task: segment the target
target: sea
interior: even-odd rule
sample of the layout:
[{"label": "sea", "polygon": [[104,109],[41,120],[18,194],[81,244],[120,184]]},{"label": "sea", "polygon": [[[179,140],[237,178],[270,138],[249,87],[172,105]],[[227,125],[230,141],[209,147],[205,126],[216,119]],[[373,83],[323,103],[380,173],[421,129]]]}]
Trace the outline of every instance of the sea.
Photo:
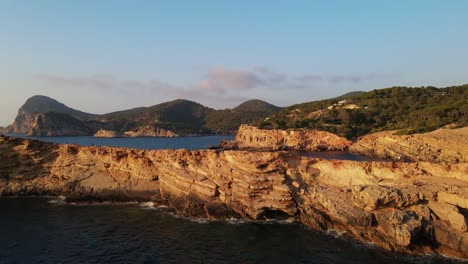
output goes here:
[{"label": "sea", "polygon": [[[154,206],[150,203],[102,204],[71,204],[63,202],[63,197],[24,197],[22,198],[0,198],[0,263],[234,263],[403,263],[464,263],[459,260],[430,255],[419,256],[392,253],[378,248],[373,245],[354,240],[339,232],[317,232],[297,223],[276,221],[262,222],[227,219],[223,221],[209,221],[205,219],[191,219],[180,217],[163,208]],[[207,136],[201,137],[167,138],[104,138],[82,137],[56,137],[40,138],[40,140],[58,143],[150,149],[202,149],[219,144],[220,140],[230,140],[233,136]],[[322,158],[333,159],[365,160],[367,158],[346,153],[324,152]],[[319,153],[314,157],[321,157]]]}]

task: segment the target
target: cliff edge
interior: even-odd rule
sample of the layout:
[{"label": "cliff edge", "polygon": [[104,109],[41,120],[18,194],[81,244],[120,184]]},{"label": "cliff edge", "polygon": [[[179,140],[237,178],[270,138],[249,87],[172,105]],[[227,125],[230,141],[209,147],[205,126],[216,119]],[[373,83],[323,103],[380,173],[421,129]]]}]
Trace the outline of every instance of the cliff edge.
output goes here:
[{"label": "cliff edge", "polygon": [[261,220],[274,219],[291,219],[317,230],[340,230],[357,239],[371,242],[388,250],[419,253],[426,252],[468,258],[468,167],[468,163],[390,162],[367,162],[324,160],[297,155],[291,152],[231,151],[144,150],[100,147],[84,147],[73,145],[62,145],[0,136],[0,195],[65,195],[68,200],[117,201],[151,201],[167,205],[181,215],[219,219],[238,217]]},{"label": "cliff edge", "polygon": [[395,160],[416,161],[445,162],[468,162],[468,127],[453,129],[444,128],[436,130],[432,132],[422,134],[404,135],[395,135],[395,131],[390,131],[380,132],[364,136],[358,139],[350,148],[351,152],[357,153],[369,156],[375,156],[383,158],[390,158]]},{"label": "cliff edge", "polygon": [[260,129],[253,126],[245,125],[241,125],[236,136],[236,143],[239,148],[244,149],[292,150],[305,151],[321,151],[325,150],[340,151],[346,150],[352,144],[351,141],[328,132],[308,129],[287,130],[271,129]]}]

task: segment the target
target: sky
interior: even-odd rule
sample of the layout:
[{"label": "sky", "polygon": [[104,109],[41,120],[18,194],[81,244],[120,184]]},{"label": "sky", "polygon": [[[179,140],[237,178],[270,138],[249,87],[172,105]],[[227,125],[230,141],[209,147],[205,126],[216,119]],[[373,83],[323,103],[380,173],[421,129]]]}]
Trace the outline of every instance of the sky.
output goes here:
[{"label": "sky", "polygon": [[257,98],[281,106],[333,97],[352,91],[365,91],[394,86],[430,86],[443,87],[468,83],[468,1],[460,0],[441,1],[422,0],[380,1],[246,0],[227,1],[211,0],[138,0],[134,1],[104,0],[0,0],[0,127],[12,123],[19,107],[31,96],[39,94],[51,97],[79,110],[99,114],[141,106],[148,106],[180,98],[192,100],[217,109],[233,107],[246,100]]}]

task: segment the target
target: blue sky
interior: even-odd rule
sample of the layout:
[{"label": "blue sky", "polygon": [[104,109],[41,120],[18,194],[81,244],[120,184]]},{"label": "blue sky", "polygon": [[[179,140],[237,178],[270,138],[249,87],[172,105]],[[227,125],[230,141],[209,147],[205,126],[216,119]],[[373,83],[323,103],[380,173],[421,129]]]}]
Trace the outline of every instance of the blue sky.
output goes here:
[{"label": "blue sky", "polygon": [[95,113],[102,113],[139,106],[151,105],[178,98],[190,99],[215,108],[232,107],[247,99],[259,98],[281,106],[336,96],[353,90],[369,90],[397,85],[418,86],[431,85],[441,87],[468,83],[468,1],[269,1],[265,0],[249,1],[176,1],[144,1],[0,0],[0,126],[11,123],[20,105],[29,97],[36,94],[48,95],[72,107]]}]

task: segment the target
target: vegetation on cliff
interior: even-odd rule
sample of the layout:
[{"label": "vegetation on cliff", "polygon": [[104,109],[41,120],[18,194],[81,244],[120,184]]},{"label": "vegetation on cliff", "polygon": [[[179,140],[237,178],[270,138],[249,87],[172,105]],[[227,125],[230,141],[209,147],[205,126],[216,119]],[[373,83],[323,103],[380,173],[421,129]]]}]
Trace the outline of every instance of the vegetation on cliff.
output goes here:
[{"label": "vegetation on cliff", "polygon": [[259,100],[249,100],[232,109],[227,109],[223,110],[213,111],[208,114],[206,118],[206,127],[214,131],[233,131],[238,129],[241,124],[247,124],[266,117],[273,114],[280,112],[281,108],[263,101]]},{"label": "vegetation on cliff", "polygon": [[468,122],[468,85],[444,88],[426,87],[415,88],[397,87],[375,90],[365,93],[358,93],[345,98],[341,97],[305,103],[291,106],[267,118],[254,123],[257,127],[273,129],[309,128],[327,131],[352,138],[375,132],[386,130],[401,130],[400,134],[406,134],[431,131],[449,124],[456,123],[460,126],[466,126]]},{"label": "vegetation on cliff", "polygon": [[55,112],[58,113],[66,114],[79,119],[85,119],[93,117],[95,115],[88,113],[83,112],[69,107],[61,103],[54,99],[50,98],[46,96],[37,95],[28,99],[25,103],[20,109],[26,113],[36,114],[41,113]]}]

